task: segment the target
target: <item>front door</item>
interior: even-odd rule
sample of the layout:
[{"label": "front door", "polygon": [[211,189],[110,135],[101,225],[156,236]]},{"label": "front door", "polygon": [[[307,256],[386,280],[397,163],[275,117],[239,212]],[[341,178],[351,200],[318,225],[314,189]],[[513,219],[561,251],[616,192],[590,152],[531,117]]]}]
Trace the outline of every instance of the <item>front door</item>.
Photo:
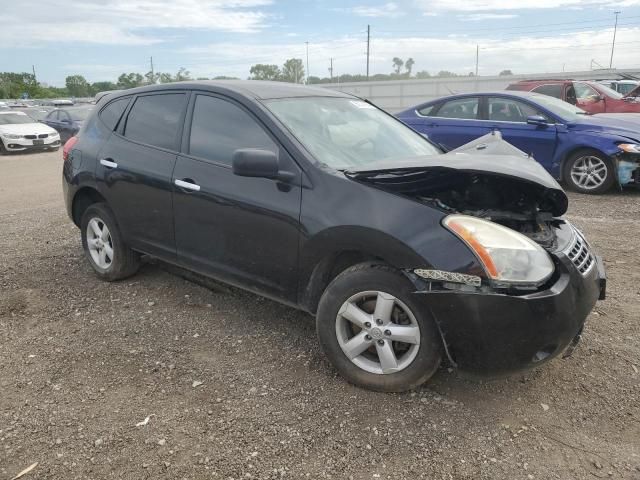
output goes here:
[{"label": "front door", "polygon": [[133,248],[167,259],[175,259],[175,245],[172,202],[172,180],[187,102],[187,94],[183,92],[171,92],[138,96],[124,119],[99,153],[96,174],[99,190],[112,209],[126,240]]},{"label": "front door", "polygon": [[576,97],[576,106],[592,114],[601,113],[606,112],[606,102],[605,97],[600,95],[593,87],[581,82],[574,82],[574,86]]},{"label": "front door", "polygon": [[[556,128],[553,120],[528,103],[507,97],[487,97],[486,115],[488,123],[491,129],[500,131],[504,140],[526,153],[532,155],[534,159],[544,166],[547,170],[551,169],[555,152],[557,135]],[[530,116],[541,116],[549,119],[549,124],[545,126],[533,125],[528,124],[526,118]]]},{"label": "front door", "polygon": [[[302,172],[288,154],[247,109],[230,99],[207,94],[196,94],[191,100],[183,147],[184,154],[179,156],[173,176],[175,232],[177,251],[180,262],[195,270],[285,301],[295,302],[301,193],[300,180]],[[232,170],[232,154],[240,148],[256,148],[274,151],[278,154],[281,168],[296,173],[296,180],[286,184],[271,179],[236,176]]]}]

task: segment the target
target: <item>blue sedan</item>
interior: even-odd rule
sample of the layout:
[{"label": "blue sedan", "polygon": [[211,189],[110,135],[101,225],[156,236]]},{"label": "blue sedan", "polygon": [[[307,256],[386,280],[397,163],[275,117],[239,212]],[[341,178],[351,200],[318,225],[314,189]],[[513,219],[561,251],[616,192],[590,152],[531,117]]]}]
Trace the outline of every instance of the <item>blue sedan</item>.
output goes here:
[{"label": "blue sedan", "polygon": [[511,92],[479,93],[450,96],[422,104],[397,114],[398,118],[448,151],[498,129],[504,139],[524,152],[529,153],[555,177],[565,182],[571,189],[584,193],[596,194],[605,192],[614,185],[640,184],[640,115],[631,114],[609,115],[590,115],[575,106],[549,96],[527,92]]}]

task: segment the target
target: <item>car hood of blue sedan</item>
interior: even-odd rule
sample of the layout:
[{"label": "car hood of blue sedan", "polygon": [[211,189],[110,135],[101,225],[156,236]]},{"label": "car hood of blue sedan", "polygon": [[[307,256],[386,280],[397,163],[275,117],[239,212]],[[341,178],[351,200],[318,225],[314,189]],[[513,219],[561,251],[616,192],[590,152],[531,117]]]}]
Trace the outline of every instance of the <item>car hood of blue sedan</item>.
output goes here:
[{"label": "car hood of blue sedan", "polygon": [[594,132],[619,136],[638,142],[640,141],[640,114],[628,113],[623,113],[619,114],[606,114],[586,115],[578,120],[567,124],[568,129]]}]

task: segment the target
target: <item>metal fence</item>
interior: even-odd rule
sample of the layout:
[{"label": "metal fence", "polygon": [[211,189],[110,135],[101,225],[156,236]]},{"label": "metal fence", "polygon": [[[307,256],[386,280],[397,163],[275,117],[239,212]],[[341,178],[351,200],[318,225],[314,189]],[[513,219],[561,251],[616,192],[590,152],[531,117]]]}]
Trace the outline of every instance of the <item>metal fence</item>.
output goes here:
[{"label": "metal fence", "polygon": [[457,93],[467,93],[504,90],[511,83],[526,79],[541,79],[546,78],[586,80],[596,80],[615,79],[619,78],[619,74],[626,74],[640,77],[640,68],[620,70],[602,70],[524,75],[434,78],[419,80],[375,81],[317,85],[323,87],[353,94],[368,99],[380,107],[392,112],[396,112],[420,103],[433,99]]}]

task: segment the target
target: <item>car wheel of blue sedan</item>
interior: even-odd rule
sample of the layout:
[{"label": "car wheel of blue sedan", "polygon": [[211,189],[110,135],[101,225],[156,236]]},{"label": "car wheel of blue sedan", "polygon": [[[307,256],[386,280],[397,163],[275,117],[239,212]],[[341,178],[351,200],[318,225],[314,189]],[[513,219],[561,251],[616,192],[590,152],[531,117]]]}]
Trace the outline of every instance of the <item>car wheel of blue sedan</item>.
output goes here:
[{"label": "car wheel of blue sedan", "polygon": [[363,263],[350,268],[338,275],[327,288],[319,304],[317,318],[317,331],[323,350],[340,373],[353,384],[374,390],[390,392],[407,390],[418,386],[426,381],[436,372],[441,360],[442,343],[437,327],[409,280],[399,272],[385,265]]},{"label": "car wheel of blue sedan", "polygon": [[615,174],[613,166],[609,158],[597,151],[585,149],[577,152],[570,157],[565,164],[564,178],[570,189],[581,193],[592,194],[600,194],[605,192],[610,189],[614,182],[615,178]]}]

